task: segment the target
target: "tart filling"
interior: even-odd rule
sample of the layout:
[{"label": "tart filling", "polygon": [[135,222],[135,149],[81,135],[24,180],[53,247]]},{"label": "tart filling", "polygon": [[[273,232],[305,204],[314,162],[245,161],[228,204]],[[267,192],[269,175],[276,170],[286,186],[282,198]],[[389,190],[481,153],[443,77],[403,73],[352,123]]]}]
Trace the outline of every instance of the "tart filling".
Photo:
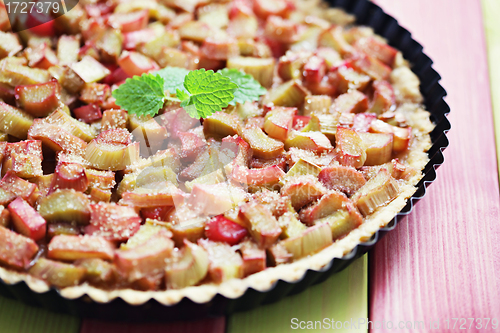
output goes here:
[{"label": "tart filling", "polygon": [[[355,17],[316,1],[263,0],[218,2],[150,1],[80,3],[72,10],[79,15],[65,15],[50,23],[54,33],[44,37],[28,31],[13,34],[5,24],[0,36],[0,114],[2,177],[0,185],[0,278],[10,284],[23,280],[37,293],[56,287],[65,298],[76,298],[86,294],[96,301],[106,302],[118,297],[136,305],[153,298],[169,306],[187,297],[198,303],[207,302],[218,293],[230,298],[240,297],[248,287],[265,292],[279,279],[292,282],[301,279],[307,269],[319,270],[336,257],[340,258],[387,224],[406,204],[427,165],[433,125],[423,107],[418,79],[403,56],[370,28],[354,25]],[[239,99],[203,119],[196,118],[170,91],[157,116],[139,116],[121,107],[113,92],[130,78],[173,67],[189,71],[235,69],[250,75],[263,96],[242,103]]]}]

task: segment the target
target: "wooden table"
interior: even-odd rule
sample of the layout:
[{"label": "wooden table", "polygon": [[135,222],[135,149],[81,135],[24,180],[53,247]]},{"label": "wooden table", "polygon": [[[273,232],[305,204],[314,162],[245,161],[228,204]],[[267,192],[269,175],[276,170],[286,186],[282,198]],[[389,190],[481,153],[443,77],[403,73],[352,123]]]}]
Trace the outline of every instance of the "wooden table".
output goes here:
[{"label": "wooden table", "polygon": [[[450,146],[445,152],[446,162],[438,171],[438,180],[429,188],[427,196],[416,207],[413,212],[382,240],[370,254],[358,260],[346,270],[323,283],[280,302],[226,318],[207,319],[200,322],[138,325],[97,322],[93,320],[84,320],[29,307],[16,301],[0,298],[0,332],[65,333],[205,332],[221,333],[266,332],[290,332],[292,318],[303,320],[321,320],[325,318],[348,320],[368,317],[374,325],[372,332],[385,332],[389,321],[401,331],[429,331],[429,325],[439,325],[437,332],[458,330],[465,317],[467,331],[492,332],[491,320],[487,329],[475,328],[477,321],[470,327],[471,318],[495,318],[500,322],[500,235],[498,166],[497,161],[500,151],[500,0],[376,0],[378,4],[412,33],[435,63],[434,67],[443,77],[442,84],[448,93],[447,101],[452,111],[449,118],[453,128],[449,134]],[[367,328],[358,325],[357,329],[345,330],[349,332],[366,332]],[[497,151],[495,151],[494,118],[496,113]]]}]

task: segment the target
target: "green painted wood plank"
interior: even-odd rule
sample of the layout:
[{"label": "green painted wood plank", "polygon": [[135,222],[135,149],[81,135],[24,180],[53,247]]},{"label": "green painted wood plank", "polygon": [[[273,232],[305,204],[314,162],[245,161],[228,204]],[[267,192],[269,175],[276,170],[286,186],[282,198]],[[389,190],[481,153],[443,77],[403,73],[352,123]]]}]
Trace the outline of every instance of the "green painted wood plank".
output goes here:
[{"label": "green painted wood plank", "polygon": [[497,155],[497,163],[500,176],[500,23],[499,19],[500,15],[500,1],[496,0],[482,0],[483,20],[484,22],[489,66],[489,70],[491,93],[493,112],[495,131]]},{"label": "green painted wood plank", "polygon": [[4,333],[79,333],[80,319],[69,315],[57,314],[41,308],[30,307],[16,300],[9,299],[4,297],[0,297],[0,332]]},{"label": "green painted wood plank", "polygon": [[[307,326],[307,321],[322,321],[322,330],[316,323],[316,329],[306,330],[310,332],[323,332],[332,331],[325,324],[324,318],[334,319],[339,328],[341,324],[337,322],[357,322],[361,319],[367,320],[368,312],[368,256],[366,255],[356,261],[343,271],[330,277],[327,281],[309,288],[301,293],[284,299],[276,303],[260,307],[256,309],[235,314],[228,318],[228,333],[238,333],[271,332],[276,333],[296,331],[295,324],[304,321],[303,327]],[[351,328],[345,323],[346,329],[336,329],[335,332],[367,332],[367,324]],[[294,317],[298,321],[291,322]]]}]

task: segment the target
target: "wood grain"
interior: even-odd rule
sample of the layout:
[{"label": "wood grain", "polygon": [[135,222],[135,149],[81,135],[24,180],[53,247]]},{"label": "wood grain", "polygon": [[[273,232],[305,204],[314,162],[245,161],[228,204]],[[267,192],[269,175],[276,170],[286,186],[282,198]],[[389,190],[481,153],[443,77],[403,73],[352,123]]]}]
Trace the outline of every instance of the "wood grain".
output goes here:
[{"label": "wood grain", "polygon": [[[500,321],[500,282],[498,278],[500,267],[500,256],[499,191],[487,63],[480,2],[464,0],[421,0],[417,1],[379,0],[378,4],[405,26],[424,47],[426,52],[435,62],[435,68],[443,78],[442,83],[449,95],[447,99],[452,111],[450,117],[453,129],[449,134],[451,145],[445,152],[446,162],[438,171],[438,180],[430,187],[427,195],[416,207],[413,213],[377,245],[374,251],[370,274],[370,317],[372,321],[425,321],[427,332],[429,320],[440,320],[440,329],[446,328],[444,319],[456,317],[497,317]],[[383,332],[385,329],[373,329],[373,332]]]}]

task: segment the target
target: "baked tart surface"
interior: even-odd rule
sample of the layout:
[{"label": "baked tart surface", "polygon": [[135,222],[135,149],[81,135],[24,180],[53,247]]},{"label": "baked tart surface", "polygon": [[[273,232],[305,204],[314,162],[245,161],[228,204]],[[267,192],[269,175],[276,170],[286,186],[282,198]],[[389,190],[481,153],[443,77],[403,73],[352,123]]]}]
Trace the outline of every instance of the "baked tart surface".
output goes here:
[{"label": "baked tart surface", "polygon": [[[308,269],[319,270],[335,258],[342,257],[387,224],[403,208],[414,193],[428,159],[432,124],[423,106],[419,80],[401,54],[370,28],[356,25],[354,16],[316,1],[265,0],[218,2],[168,0],[164,1],[81,2],[72,12],[53,21],[47,31],[11,33],[7,24],[0,34],[0,116],[2,171],[0,186],[0,278],[9,284],[24,280],[33,291],[43,292],[55,286],[63,296],[71,299],[86,295],[101,303],[120,297],[131,304],[141,304],[153,298],[165,305],[177,304],[184,296],[198,303],[208,302],[218,293],[230,298],[240,297],[249,287],[265,292],[278,280],[299,281]],[[114,92],[130,78],[157,72],[163,68],[184,68],[191,73],[201,68],[226,74],[225,68],[250,74],[260,97],[242,103],[236,98],[220,111],[199,119],[169,96],[155,116],[139,116],[122,106]]]}]

